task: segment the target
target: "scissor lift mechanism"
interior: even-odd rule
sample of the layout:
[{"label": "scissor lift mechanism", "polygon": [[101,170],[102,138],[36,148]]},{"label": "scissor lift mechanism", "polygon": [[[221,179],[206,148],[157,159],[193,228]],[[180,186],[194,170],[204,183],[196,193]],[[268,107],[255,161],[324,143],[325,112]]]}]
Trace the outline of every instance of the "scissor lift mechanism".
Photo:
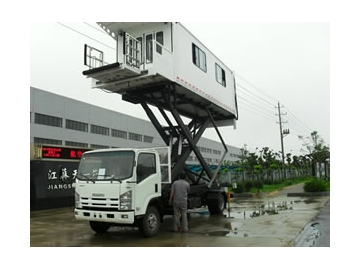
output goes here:
[{"label": "scissor lift mechanism", "polygon": [[[122,95],[123,100],[137,104],[141,104],[149,118],[167,146],[171,147],[171,151],[172,155],[171,160],[172,164],[171,181],[174,181],[180,172],[184,170],[194,183],[198,183],[199,179],[205,179],[209,182],[207,187],[211,187],[220,168],[222,162],[228,150],[215,123],[211,109],[211,107],[205,107],[208,117],[194,118],[187,124],[184,123],[178,108],[183,102],[190,103],[194,101],[188,99],[183,95],[177,94],[174,83],[167,83],[128,92]],[[224,153],[215,172],[212,172],[197,146],[199,140],[210,123],[213,125],[225,149]],[[187,169],[185,162],[193,151],[203,168],[200,173],[196,174]],[[156,107],[163,117],[168,126],[161,125],[158,119],[148,104],[149,103]],[[177,124],[174,125],[164,110],[169,111]],[[201,104],[193,104],[193,106],[204,106]],[[203,174],[205,172],[207,179]],[[146,94],[146,100],[144,97]]]}]

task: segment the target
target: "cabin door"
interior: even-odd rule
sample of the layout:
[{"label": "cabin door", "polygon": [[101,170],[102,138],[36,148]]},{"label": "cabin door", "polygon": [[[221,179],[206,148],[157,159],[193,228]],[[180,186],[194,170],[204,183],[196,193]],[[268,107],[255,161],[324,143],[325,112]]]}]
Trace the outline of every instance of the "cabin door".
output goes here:
[{"label": "cabin door", "polygon": [[164,36],[163,31],[159,31],[157,32],[149,33],[145,33],[143,39],[144,39],[143,43],[144,47],[143,54],[144,52],[144,59],[145,69],[149,68],[152,66],[153,62],[153,54],[156,53],[162,54],[162,47],[164,44]]}]

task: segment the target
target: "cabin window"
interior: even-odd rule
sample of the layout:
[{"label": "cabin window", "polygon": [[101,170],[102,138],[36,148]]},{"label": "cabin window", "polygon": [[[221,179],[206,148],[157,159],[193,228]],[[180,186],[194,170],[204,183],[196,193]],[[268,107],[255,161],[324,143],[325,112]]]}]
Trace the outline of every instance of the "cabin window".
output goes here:
[{"label": "cabin window", "polygon": [[151,175],[156,173],[156,162],[155,155],[150,153],[140,153],[138,157],[137,168],[137,183],[139,183],[144,180]]},{"label": "cabin window", "polygon": [[223,69],[217,64],[215,64],[215,73],[217,82],[218,82],[225,87],[226,87],[226,80],[225,73],[224,69]]},{"label": "cabin window", "polygon": [[[164,41],[163,32],[161,31],[162,32],[157,32],[156,35],[156,40],[159,44],[164,45]],[[156,47],[156,52],[160,54],[162,54],[162,48],[161,46],[157,44]]]},{"label": "cabin window", "polygon": [[136,45],[138,45],[137,49],[139,53],[139,58],[137,59],[140,59],[140,64],[144,63],[143,62],[143,56],[142,45],[142,41],[143,41],[142,37],[138,37],[137,40],[140,42]]},{"label": "cabin window", "polygon": [[152,63],[153,59],[153,50],[152,46],[153,46],[152,38],[152,34],[146,35],[146,39],[145,37],[146,43],[146,62],[148,63]]},{"label": "cabin window", "polygon": [[193,63],[197,66],[202,70],[205,72],[207,71],[206,61],[206,57],[205,53],[194,44],[192,42],[192,55]]}]

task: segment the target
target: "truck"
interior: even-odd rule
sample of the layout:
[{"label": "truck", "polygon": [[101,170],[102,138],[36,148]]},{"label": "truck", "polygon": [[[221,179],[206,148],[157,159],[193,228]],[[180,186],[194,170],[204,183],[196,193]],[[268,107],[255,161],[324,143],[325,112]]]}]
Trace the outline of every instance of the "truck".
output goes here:
[{"label": "truck", "polygon": [[[171,185],[183,171],[190,184],[190,191],[188,195],[188,209],[207,207],[210,214],[221,214],[226,206],[226,187],[222,187],[217,180],[218,173],[227,152],[227,147],[221,135],[218,127],[235,125],[238,116],[234,73],[180,23],[150,22],[99,22],[98,25],[107,33],[116,40],[116,60],[109,64],[106,62],[102,51],[86,44],[84,48],[84,63],[88,68],[82,75],[92,79],[92,87],[119,94],[124,101],[141,105],[164,142],[164,146],[149,148],[116,148],[87,151],[81,157],[75,181],[75,219],[89,221],[91,229],[98,233],[106,232],[111,226],[136,226],[145,237],[151,237],[157,234],[165,215],[172,215],[172,207],[168,205]],[[214,128],[223,145],[224,150],[215,170],[211,169],[208,160],[204,158],[197,144],[204,132],[208,128]],[[202,170],[194,172],[187,165],[187,159],[193,151]],[[58,168],[60,176],[62,168]],[[153,109],[158,109],[157,115]]]}]

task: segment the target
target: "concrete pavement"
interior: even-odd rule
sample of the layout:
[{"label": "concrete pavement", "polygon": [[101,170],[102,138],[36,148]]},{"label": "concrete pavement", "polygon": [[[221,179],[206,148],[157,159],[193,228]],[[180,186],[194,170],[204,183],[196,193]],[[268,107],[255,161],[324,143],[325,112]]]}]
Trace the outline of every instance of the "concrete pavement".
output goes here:
[{"label": "concrete pavement", "polygon": [[306,225],[295,239],[295,247],[330,247],[330,196],[330,192],[304,192],[303,188],[303,184],[298,184],[286,188],[273,194],[269,194],[266,196],[277,196],[286,194],[289,197],[297,197],[301,196],[304,197],[325,196],[329,196],[329,198],[323,208],[319,212],[317,216],[315,217],[308,223]]},{"label": "concrete pavement", "polygon": [[[81,246],[148,247],[180,247],[184,246],[191,247],[284,247],[307,246],[329,246],[330,240],[330,213],[329,196],[308,197],[296,196],[289,199],[288,194],[301,191],[303,185],[296,185],[279,191],[248,198],[236,197],[231,200],[231,212],[224,211],[223,215],[209,215],[205,209],[189,212],[189,222],[190,232],[186,234],[175,234],[171,232],[172,224],[172,217],[168,216],[162,225],[159,234],[151,239],[145,239],[141,237],[137,230],[120,228],[115,228],[103,235],[92,232],[87,222],[75,221],[73,209],[69,208],[30,212],[30,246]],[[274,214],[260,214],[260,211],[271,209],[280,209]],[[286,209],[282,208],[285,202]],[[319,231],[314,233],[313,228]],[[328,212],[324,211],[328,207]]]}]

